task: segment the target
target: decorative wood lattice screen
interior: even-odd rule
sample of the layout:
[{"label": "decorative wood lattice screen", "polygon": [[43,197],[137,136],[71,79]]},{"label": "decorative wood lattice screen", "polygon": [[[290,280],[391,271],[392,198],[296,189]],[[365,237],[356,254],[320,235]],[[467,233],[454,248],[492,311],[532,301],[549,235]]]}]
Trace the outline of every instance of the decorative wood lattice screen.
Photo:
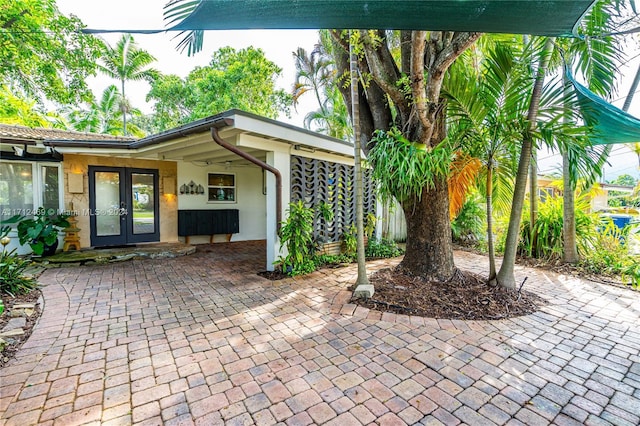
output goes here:
[{"label": "decorative wood lattice screen", "polygon": [[[353,166],[297,156],[291,156],[291,202],[303,200],[306,206],[313,208],[316,213],[314,221],[314,236],[316,240],[322,239],[326,242],[340,240],[343,233],[351,224],[355,224],[355,190],[354,186],[355,174]],[[365,217],[369,212],[376,214],[375,188],[371,178],[371,171],[363,169],[364,191],[364,211]],[[326,223],[317,213],[321,202],[328,203],[334,214],[333,220]]]}]

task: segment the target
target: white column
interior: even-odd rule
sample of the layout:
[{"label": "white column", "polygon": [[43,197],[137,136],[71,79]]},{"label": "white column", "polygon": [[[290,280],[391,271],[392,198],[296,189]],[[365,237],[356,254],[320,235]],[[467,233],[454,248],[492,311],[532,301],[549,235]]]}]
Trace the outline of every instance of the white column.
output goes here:
[{"label": "white column", "polygon": [[[266,188],[267,186],[266,205],[266,245],[267,243],[266,269],[270,271],[274,271],[274,263],[280,255],[280,242],[277,234],[276,217],[276,188],[275,177],[272,173],[267,171]],[[266,158],[266,163],[280,171],[282,178],[282,190],[281,207],[282,211],[281,216],[282,220],[286,219],[285,215],[290,201],[290,157],[288,152],[272,151],[267,153]]]}]

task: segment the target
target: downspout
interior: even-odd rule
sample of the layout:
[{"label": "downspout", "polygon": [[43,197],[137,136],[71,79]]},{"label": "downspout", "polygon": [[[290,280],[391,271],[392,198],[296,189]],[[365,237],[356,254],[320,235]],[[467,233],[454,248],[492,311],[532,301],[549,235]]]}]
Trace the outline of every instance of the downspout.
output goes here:
[{"label": "downspout", "polygon": [[256,158],[247,153],[240,150],[235,146],[227,142],[219,136],[218,129],[215,127],[211,127],[211,134],[214,141],[223,148],[235,154],[260,167],[264,170],[271,172],[275,176],[276,182],[276,230],[279,236],[281,226],[282,214],[282,177],[279,170]]}]

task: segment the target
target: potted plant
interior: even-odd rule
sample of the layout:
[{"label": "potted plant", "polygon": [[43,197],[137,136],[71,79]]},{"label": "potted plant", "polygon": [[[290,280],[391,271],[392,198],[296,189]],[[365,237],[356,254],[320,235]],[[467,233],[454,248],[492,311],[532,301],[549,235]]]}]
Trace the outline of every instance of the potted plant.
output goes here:
[{"label": "potted plant", "polygon": [[65,214],[58,214],[52,209],[45,209],[41,207],[36,210],[33,218],[23,218],[18,222],[17,229],[19,240],[22,245],[29,244],[34,254],[40,256],[47,256],[55,254],[58,244],[58,237],[59,231],[70,226],[68,219],[69,215]]}]

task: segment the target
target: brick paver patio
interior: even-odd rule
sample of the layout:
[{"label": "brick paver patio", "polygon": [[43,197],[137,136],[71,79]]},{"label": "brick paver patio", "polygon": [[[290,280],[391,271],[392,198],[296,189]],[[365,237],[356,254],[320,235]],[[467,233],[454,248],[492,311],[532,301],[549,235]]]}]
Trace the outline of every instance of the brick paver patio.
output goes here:
[{"label": "brick paver patio", "polygon": [[[194,255],[173,259],[135,261],[103,266],[49,269],[42,276],[45,305],[41,321],[14,361],[0,372],[0,422],[9,425],[110,425],[323,424],[336,425],[471,424],[593,424],[636,425],[640,423],[640,293],[537,270],[518,268],[518,278],[530,277],[526,284],[551,302],[538,313],[525,317],[496,321],[436,320],[373,312],[348,304],[347,286],[355,280],[355,267],[319,271],[305,278],[269,281],[256,275],[265,256],[263,243],[216,244]],[[461,252],[456,254],[457,265],[483,273],[488,262],[483,257]],[[370,262],[370,271],[386,262]]]}]

